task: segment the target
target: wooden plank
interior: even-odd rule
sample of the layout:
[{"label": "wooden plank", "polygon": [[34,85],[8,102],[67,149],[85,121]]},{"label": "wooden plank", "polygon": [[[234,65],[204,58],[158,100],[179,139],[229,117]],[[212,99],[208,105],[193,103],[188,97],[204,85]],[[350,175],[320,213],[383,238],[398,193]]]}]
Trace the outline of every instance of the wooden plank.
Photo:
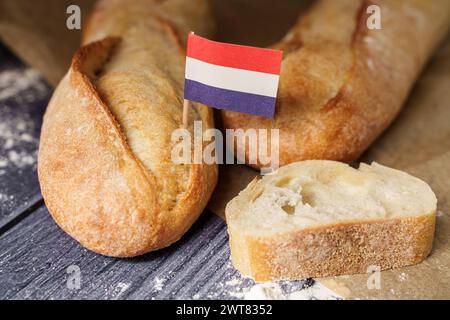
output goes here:
[{"label": "wooden plank", "polygon": [[10,53],[4,47],[0,46],[0,170],[0,229],[31,207],[42,200],[40,193],[36,171],[39,136],[43,114],[51,92],[50,88],[35,71],[21,63]]},{"label": "wooden plank", "polygon": [[[183,239],[168,248],[133,259],[116,259],[98,255],[83,248],[56,226],[43,205],[35,212],[27,217],[0,237],[0,299],[189,299],[235,299],[244,298],[255,286],[252,280],[241,277],[237,271],[230,264],[227,232],[225,222],[212,213],[206,212]],[[73,290],[67,285],[73,275],[66,272],[71,265],[80,269],[80,290]],[[286,294],[299,290],[305,285],[305,281],[282,282],[278,287]]]}]

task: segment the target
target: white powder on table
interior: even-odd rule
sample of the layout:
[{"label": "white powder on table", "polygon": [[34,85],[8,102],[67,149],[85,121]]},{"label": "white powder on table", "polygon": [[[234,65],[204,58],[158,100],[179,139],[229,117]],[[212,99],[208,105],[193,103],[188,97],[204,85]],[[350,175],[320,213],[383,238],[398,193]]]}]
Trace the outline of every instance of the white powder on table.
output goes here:
[{"label": "white powder on table", "polygon": [[4,100],[13,97],[26,90],[29,92],[22,97],[17,97],[19,101],[23,99],[26,101],[31,102],[44,97],[48,92],[48,89],[42,80],[38,72],[30,68],[17,68],[15,69],[7,70],[0,72],[0,100]]},{"label": "white powder on table", "polygon": [[154,280],[154,289],[157,291],[161,291],[163,288],[166,281],[166,280],[167,279],[163,278],[156,277]]},{"label": "white powder on table", "polygon": [[326,287],[316,280],[315,280],[313,284],[308,286],[305,282],[297,281],[268,282],[266,283],[255,283],[252,279],[243,277],[234,271],[234,269],[230,262],[226,268],[235,273],[234,277],[225,281],[221,286],[223,290],[223,294],[231,298],[247,300],[311,300],[315,299],[322,300],[332,300],[343,299],[341,297]]},{"label": "white powder on table", "polygon": [[196,299],[226,299],[251,300],[309,300],[313,299],[328,300],[337,300],[343,298],[317,281],[287,281],[260,283],[256,283],[250,278],[241,276],[229,260],[225,267],[225,272],[228,276],[216,284],[215,290],[211,290],[207,294],[197,293],[191,298]]},{"label": "white powder on table", "polygon": [[336,300],[342,298],[323,285],[319,282],[315,281],[313,285],[309,287],[298,289],[294,291],[288,292],[284,292],[282,288],[279,284],[275,283],[266,283],[256,284],[247,291],[244,296],[244,300]]},{"label": "white powder on table", "polygon": [[32,136],[31,132],[35,131],[35,124],[29,112],[12,112],[12,108],[6,105],[7,99],[14,98],[13,105],[20,109],[27,103],[41,100],[47,96],[49,89],[36,71],[26,66],[21,68],[7,69],[0,72],[0,176],[6,174],[13,166],[20,169],[35,165],[37,153],[38,139]]},{"label": "white powder on table", "polygon": [[[41,101],[47,97],[49,93],[49,88],[41,78],[37,72],[30,68],[26,67],[16,67],[13,69],[4,69],[0,71],[0,181],[9,181],[8,179],[3,180],[5,176],[11,173],[15,175],[16,172],[24,170],[35,169],[37,161],[38,143],[38,139],[32,135],[36,130],[36,125],[35,121],[32,117],[33,110],[36,106],[29,104]],[[13,206],[15,197],[9,194],[9,187],[3,182],[0,186],[0,204],[4,207]]]},{"label": "white powder on table", "polygon": [[[28,132],[34,130],[34,123],[27,115],[23,115],[22,118],[12,117],[0,118],[4,122],[0,122],[0,170],[13,166],[19,169],[22,169],[26,167],[35,165],[37,160],[37,152],[38,140]],[[7,170],[2,170],[0,174],[5,174]],[[25,144],[30,147],[24,148]],[[3,114],[0,110],[0,116]]]},{"label": "white powder on table", "polygon": [[118,282],[116,286],[115,291],[117,292],[115,296],[115,299],[119,299],[129,288],[131,284],[128,283]]},{"label": "white powder on table", "polygon": [[260,284],[256,284],[247,291],[244,295],[244,300],[285,300],[286,297],[281,288],[278,284],[274,283],[264,283]]}]

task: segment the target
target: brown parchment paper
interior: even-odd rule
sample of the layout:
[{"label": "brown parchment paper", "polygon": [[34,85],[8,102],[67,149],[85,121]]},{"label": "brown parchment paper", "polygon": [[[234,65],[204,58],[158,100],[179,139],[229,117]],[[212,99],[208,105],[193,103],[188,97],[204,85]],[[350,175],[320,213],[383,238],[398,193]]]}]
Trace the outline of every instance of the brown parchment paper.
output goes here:
[{"label": "brown parchment paper", "polygon": [[[360,159],[365,162],[377,161],[382,164],[404,170],[428,182],[438,197],[438,215],[434,248],[429,258],[420,265],[380,272],[380,288],[368,289],[369,275],[358,275],[324,278],[320,282],[344,297],[351,299],[450,299],[450,83],[450,36],[418,81],[405,107],[399,117],[385,133]],[[79,47],[81,31],[71,31],[66,28],[66,7],[71,4],[78,4],[82,9],[82,18],[84,23],[94,0],[42,0],[38,1],[20,0],[1,0],[0,5],[0,38],[27,63],[39,70],[54,86],[67,70],[73,52]],[[311,1],[289,0],[211,0],[218,25],[217,39],[235,43],[263,46],[269,45],[282,37],[301,11],[306,9]],[[221,166],[219,184],[208,206],[210,210],[223,217],[226,203],[237,194],[259,173],[243,165]]]},{"label": "brown parchment paper", "polygon": [[66,12],[68,5],[75,4],[80,6],[82,23],[86,19],[94,0],[40,0],[36,1],[30,0],[0,0],[0,39],[8,46],[21,58],[30,65],[36,68],[52,85],[56,85],[68,69],[73,53],[80,46],[81,30],[69,30],[66,26],[66,21],[69,16]]}]

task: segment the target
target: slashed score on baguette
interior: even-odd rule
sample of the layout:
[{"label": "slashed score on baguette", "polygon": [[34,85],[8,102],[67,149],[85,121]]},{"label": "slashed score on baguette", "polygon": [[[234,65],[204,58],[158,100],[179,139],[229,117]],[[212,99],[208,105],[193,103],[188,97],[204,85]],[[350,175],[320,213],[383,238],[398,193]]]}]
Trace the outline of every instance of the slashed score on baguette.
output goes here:
[{"label": "slashed score on baguette", "polygon": [[283,167],[273,174],[253,182],[226,206],[226,217],[230,239],[231,256],[234,266],[244,275],[253,277],[257,281],[269,281],[285,279],[298,279],[359,273],[366,273],[369,267],[376,266],[382,270],[420,263],[431,251],[435,228],[436,198],[429,186],[424,182],[403,172],[374,163],[370,166],[362,163],[358,170],[342,163],[323,160],[312,160],[294,163]]}]

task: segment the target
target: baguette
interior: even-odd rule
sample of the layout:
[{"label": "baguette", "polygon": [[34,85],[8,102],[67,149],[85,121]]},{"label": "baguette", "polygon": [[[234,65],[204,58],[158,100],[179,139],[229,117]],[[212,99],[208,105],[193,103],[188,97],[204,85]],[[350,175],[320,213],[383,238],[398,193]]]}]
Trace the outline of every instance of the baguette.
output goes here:
[{"label": "baguette", "polygon": [[[273,46],[284,51],[275,117],[272,119],[222,110],[221,113],[224,127],[230,129],[279,129],[279,164],[283,165],[302,160],[315,159],[325,159],[349,162],[356,160],[393,120],[400,110],[421,70],[449,29],[450,23],[450,1],[446,0],[338,0],[323,0],[316,3],[298,22],[282,41]],[[381,30],[369,30],[366,23],[369,16],[366,12],[369,5],[378,5],[381,10]],[[248,164],[250,147],[237,143],[236,154],[245,154]],[[261,161],[251,166],[258,168],[267,166]]]},{"label": "baguette", "polygon": [[[87,26],[83,39],[86,44],[75,54],[69,71],[56,89],[44,117],[39,154],[39,179],[45,203],[57,224],[85,247],[100,254],[118,257],[130,257],[168,246],[183,235],[203,211],[217,182],[217,166],[204,164],[182,165],[172,163],[171,150],[175,142],[171,141],[171,133],[182,126],[182,118],[185,42],[190,29],[206,35],[212,31],[212,25],[206,1],[159,0],[105,0],[99,2]],[[212,113],[206,106],[194,103],[190,111],[190,125],[188,129],[193,135],[193,120],[202,121],[204,130],[214,127]]]},{"label": "baguette", "polygon": [[257,281],[268,281],[342,275],[367,272],[369,267],[374,266],[382,270],[416,264],[422,261],[431,251],[435,227],[435,218],[437,201],[435,195],[426,183],[403,172],[375,164],[370,165],[361,164],[359,170],[342,163],[325,160],[309,160],[288,165],[279,169],[276,173],[254,181],[226,206],[226,215],[233,264],[242,274],[252,277]]}]

